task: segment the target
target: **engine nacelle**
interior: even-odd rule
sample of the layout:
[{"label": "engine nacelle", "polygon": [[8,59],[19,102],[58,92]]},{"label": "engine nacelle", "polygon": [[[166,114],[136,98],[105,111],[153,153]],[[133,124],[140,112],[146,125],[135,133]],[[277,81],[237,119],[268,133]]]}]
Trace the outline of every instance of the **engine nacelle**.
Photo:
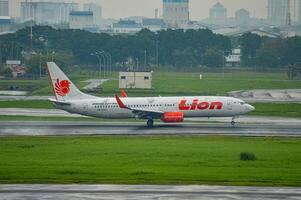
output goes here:
[{"label": "engine nacelle", "polygon": [[165,112],[162,117],[161,120],[166,123],[180,123],[184,121],[184,114],[181,112]]}]

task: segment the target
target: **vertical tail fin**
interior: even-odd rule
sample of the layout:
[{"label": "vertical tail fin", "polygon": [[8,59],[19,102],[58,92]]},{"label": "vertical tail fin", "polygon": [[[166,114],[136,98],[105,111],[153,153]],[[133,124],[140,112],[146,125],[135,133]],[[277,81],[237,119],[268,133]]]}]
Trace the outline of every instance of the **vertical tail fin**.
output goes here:
[{"label": "vertical tail fin", "polygon": [[48,62],[47,65],[48,73],[50,77],[54,95],[55,95],[57,101],[64,101],[80,99],[85,99],[90,97],[92,96],[83,93],[76,87],[64,73],[54,62]]}]

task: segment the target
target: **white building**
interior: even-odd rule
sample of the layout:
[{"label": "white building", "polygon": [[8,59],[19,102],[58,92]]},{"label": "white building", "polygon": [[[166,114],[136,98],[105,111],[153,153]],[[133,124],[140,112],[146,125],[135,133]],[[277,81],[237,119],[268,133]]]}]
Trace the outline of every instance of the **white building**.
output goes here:
[{"label": "white building", "polygon": [[9,5],[8,0],[0,0],[0,16],[9,16]]},{"label": "white building", "polygon": [[84,10],[87,11],[92,11],[93,13],[93,21],[94,25],[100,26],[101,25],[102,15],[102,7],[100,5],[93,3],[90,3],[82,5],[84,6]]},{"label": "white building", "polygon": [[122,89],[138,88],[139,89],[151,89],[152,87],[152,72],[119,72],[119,88]]},{"label": "white building", "polygon": [[69,25],[71,29],[89,29],[94,27],[93,20],[93,12],[91,11],[74,11],[70,12],[70,23]]},{"label": "white building", "polygon": [[189,0],[163,0],[163,19],[165,23],[166,24],[170,27],[173,28],[180,28],[188,24],[189,22]]},{"label": "white building", "polygon": [[44,1],[40,0],[35,0],[37,1],[31,1],[21,2],[21,20],[23,21],[27,21],[34,20],[37,24],[42,25],[46,24],[51,25],[66,23],[69,23],[69,13],[72,11],[78,10],[78,4],[74,3],[65,3],[62,1],[52,1],[48,0]]},{"label": "white building", "polygon": [[241,60],[241,49],[232,49],[231,55],[230,53],[228,56],[225,56],[226,62],[226,66],[230,66],[235,67],[240,66]]}]

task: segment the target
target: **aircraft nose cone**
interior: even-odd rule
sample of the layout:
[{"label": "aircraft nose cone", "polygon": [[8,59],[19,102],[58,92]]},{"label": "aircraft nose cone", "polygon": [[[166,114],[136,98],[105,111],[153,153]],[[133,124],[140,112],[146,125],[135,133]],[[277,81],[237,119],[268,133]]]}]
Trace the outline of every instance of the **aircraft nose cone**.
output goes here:
[{"label": "aircraft nose cone", "polygon": [[255,107],[249,104],[246,104],[246,108],[247,112],[251,112],[255,110]]}]

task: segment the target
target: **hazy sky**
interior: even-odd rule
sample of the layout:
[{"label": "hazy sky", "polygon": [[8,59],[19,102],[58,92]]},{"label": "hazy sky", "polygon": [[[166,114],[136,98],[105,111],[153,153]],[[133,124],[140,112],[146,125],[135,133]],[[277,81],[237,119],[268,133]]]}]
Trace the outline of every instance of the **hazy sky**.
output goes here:
[{"label": "hazy sky", "polygon": [[[130,16],[139,16],[154,17],[154,13],[155,8],[159,8],[161,16],[162,12],[162,0],[67,0],[80,3],[87,2],[95,2],[101,4],[103,9],[103,17],[107,18],[109,17],[117,19]],[[251,15],[261,18],[265,18],[266,14],[267,0],[190,0],[190,12],[192,20],[197,20],[207,18],[209,14],[209,10],[213,5],[219,1],[228,9],[228,17],[234,16],[235,11],[240,8],[244,8],[250,11]]]}]

